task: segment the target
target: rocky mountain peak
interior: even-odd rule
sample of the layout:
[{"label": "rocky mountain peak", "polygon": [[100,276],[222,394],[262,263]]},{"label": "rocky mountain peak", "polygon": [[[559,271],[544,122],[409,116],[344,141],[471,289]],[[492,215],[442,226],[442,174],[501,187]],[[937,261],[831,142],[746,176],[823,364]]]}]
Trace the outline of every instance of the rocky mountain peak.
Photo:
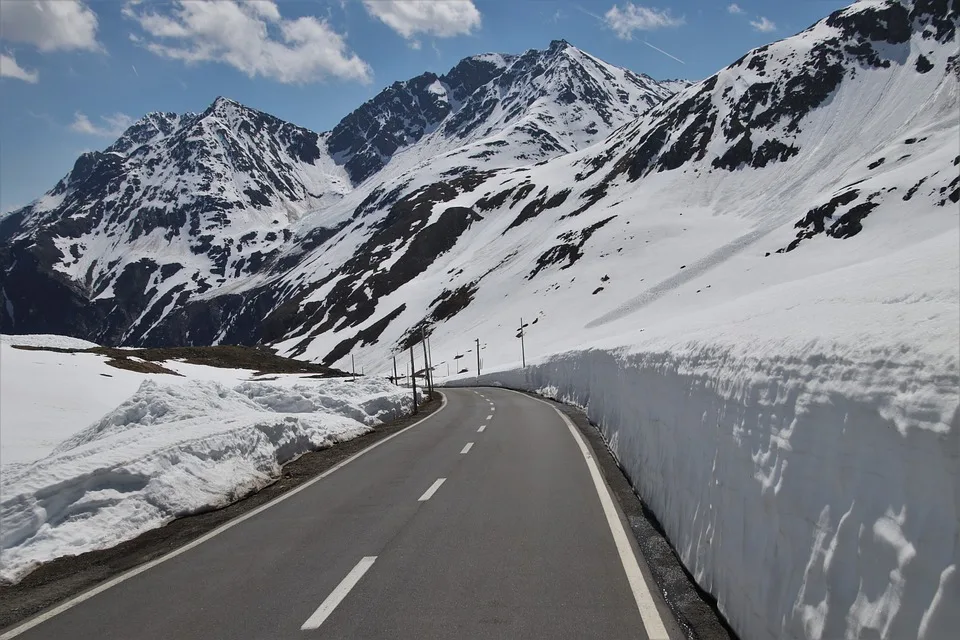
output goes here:
[{"label": "rocky mountain peak", "polygon": [[183,123],[196,118],[196,114],[189,113],[185,114],[179,114],[171,112],[150,112],[129,126],[119,138],[104,151],[109,152],[120,153],[126,155],[140,147],[158,139],[169,135]]}]

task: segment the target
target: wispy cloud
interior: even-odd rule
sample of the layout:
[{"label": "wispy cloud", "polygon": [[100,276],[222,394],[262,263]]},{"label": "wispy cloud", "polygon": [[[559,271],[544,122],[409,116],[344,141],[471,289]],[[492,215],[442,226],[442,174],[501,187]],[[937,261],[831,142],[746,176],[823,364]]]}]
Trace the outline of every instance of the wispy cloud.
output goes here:
[{"label": "wispy cloud", "polygon": [[763,16],[758,16],[757,20],[751,20],[750,24],[756,31],[766,33],[776,31],[777,28],[774,22]]},{"label": "wispy cloud", "polygon": [[363,5],[369,15],[380,20],[408,41],[411,46],[416,49],[420,48],[420,42],[415,37],[420,34],[443,38],[470,34],[481,26],[481,15],[472,0],[363,0]]},{"label": "wispy cloud", "polygon": [[614,31],[619,38],[630,41],[635,31],[646,31],[664,28],[677,27],[684,24],[684,19],[672,16],[669,11],[637,5],[627,1],[622,7],[616,5],[612,6],[604,15],[604,21],[609,29]]},{"label": "wispy cloud", "polygon": [[76,111],[74,120],[69,126],[70,129],[78,133],[103,137],[109,137],[114,138],[118,137],[133,123],[133,119],[125,114],[119,113],[100,117],[101,124],[95,124],[84,114]]},{"label": "wispy cloud", "polygon": [[0,77],[7,77],[21,80],[30,83],[37,83],[39,78],[39,73],[36,71],[31,71],[20,67],[15,58],[11,55],[0,53]]},{"label": "wispy cloud", "polygon": [[746,13],[737,3],[732,3],[727,7],[727,11],[731,14],[739,15]]},{"label": "wispy cloud", "polygon": [[189,63],[214,62],[230,65],[251,77],[261,76],[283,83],[304,83],[322,80],[329,77],[366,82],[371,81],[372,71],[368,64],[348,48],[344,35],[338,32],[323,18],[308,15],[288,20],[281,15],[278,5],[274,1],[241,2],[237,0],[220,0],[216,2],[189,2],[185,0],[174,0],[171,10],[163,11],[126,4],[122,11],[125,16],[137,22],[145,34],[130,37],[156,55]]}]

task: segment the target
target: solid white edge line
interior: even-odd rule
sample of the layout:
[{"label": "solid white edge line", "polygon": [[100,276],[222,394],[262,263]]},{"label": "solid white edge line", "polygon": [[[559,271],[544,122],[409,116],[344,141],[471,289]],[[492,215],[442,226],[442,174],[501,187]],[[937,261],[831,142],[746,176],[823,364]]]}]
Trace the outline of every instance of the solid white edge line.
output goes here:
[{"label": "solid white edge line", "polygon": [[419,499],[418,501],[425,501],[429,500],[445,481],[447,478],[440,478],[435,481]]},{"label": "solid white edge line", "polygon": [[440,407],[433,413],[389,436],[378,441],[337,464],[313,479],[308,481],[249,512],[231,520],[197,539],[161,557],[123,573],[116,577],[64,602],[52,609],[27,620],[19,625],[0,635],[0,640],[9,640],[91,598],[170,559],[188,551],[248,519],[304,490],[370,451],[439,414],[447,405],[447,397],[440,391],[442,401]]},{"label": "solid white edge line", "polygon": [[469,452],[472,447],[474,443],[472,442],[468,442],[461,451],[460,454],[465,454]]},{"label": "solid white edge line", "polygon": [[515,391],[515,392],[547,405],[559,415],[576,441],[585,460],[599,498],[636,603],[645,629],[650,640],[670,640],[665,626],[641,571],[638,560],[614,504],[609,488],[603,478],[595,460],[582,436],[576,427],[566,415],[550,403]]},{"label": "solid white edge line", "polygon": [[485,424],[483,425],[481,425],[477,430],[478,433],[482,433],[485,429],[487,425]]},{"label": "solid white edge line", "polygon": [[322,624],[355,586],[376,560],[377,556],[368,556],[362,558],[358,563],[326,598],[312,615],[301,625],[301,630],[311,630],[319,628]]}]

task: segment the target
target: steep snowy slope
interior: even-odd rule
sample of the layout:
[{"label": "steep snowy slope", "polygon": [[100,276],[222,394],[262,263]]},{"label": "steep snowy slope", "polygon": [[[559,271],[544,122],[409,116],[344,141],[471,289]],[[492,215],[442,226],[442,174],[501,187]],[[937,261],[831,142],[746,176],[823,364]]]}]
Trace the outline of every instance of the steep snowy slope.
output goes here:
[{"label": "steep snowy slope", "polygon": [[[553,329],[550,335],[574,345],[592,335],[634,328],[639,311],[655,303],[667,314],[693,310],[787,280],[823,272],[863,259],[848,247],[864,245],[881,252],[942,233],[957,224],[956,17],[944,3],[879,3],[858,3],[794,37],[754,51],[707,80],[685,90],[596,146],[529,168],[482,172],[423,170],[400,176],[350,211],[350,226],[304,257],[279,283],[289,301],[268,317],[268,340],[293,327],[283,344],[294,354],[334,362],[353,350],[355,356],[384,364],[413,327],[429,326],[438,340],[481,330],[509,338],[520,317],[545,320]],[[492,363],[515,353],[511,338],[504,353],[487,355]],[[589,300],[590,318],[568,313]],[[721,272],[726,279],[725,292],[716,291]]]},{"label": "steep snowy slope", "polygon": [[[238,293],[255,289],[288,270],[301,253],[320,245],[344,226],[356,207],[375,198],[396,175],[435,171],[438,159],[461,172],[552,158],[600,139],[673,93],[650,78],[605,64],[563,42],[554,42],[547,51],[531,50],[519,56],[489,54],[465,59],[443,77],[428,73],[390,87],[349,115],[329,133],[316,134],[221,97],[201,115],[148,114],[103,152],[84,153],[70,173],[44,197],[0,221],[0,264],[5,272],[0,317],[5,330],[71,333],[110,343],[208,343],[222,338],[251,343],[259,338],[261,317],[284,300],[270,293],[245,311]],[[352,200],[339,203],[359,185]],[[224,335],[210,330],[225,323]]]}]

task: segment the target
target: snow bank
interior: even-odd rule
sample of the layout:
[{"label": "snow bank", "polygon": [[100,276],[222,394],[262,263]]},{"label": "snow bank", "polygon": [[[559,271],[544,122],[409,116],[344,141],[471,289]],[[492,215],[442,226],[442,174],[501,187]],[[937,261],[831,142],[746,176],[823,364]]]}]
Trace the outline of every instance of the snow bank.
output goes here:
[{"label": "snow bank", "polygon": [[0,496],[0,515],[3,525],[0,535],[0,581],[17,581],[40,563],[62,556],[106,548],[160,526],[177,517],[225,505],[270,483],[279,473],[281,465],[306,452],[356,437],[380,422],[394,418],[407,410],[410,392],[377,378],[361,378],[354,383],[344,380],[314,380],[276,385],[264,382],[244,382],[231,389],[211,380],[171,386],[148,380],[131,397],[101,419],[59,445],[52,454],[31,464],[5,467]]},{"label": "snow bank", "polygon": [[527,369],[483,375],[482,382],[543,391],[559,399],[585,407],[636,488],[657,515],[685,565],[704,588],[717,596],[722,611],[745,638],[945,638],[960,625],[960,578],[957,574],[960,528],[960,429],[957,360],[948,350],[937,359],[904,343],[900,348],[862,350],[816,341],[789,348],[784,344],[721,345],[694,341],[662,350],[631,348],[566,352]]},{"label": "snow bank", "polygon": [[5,476],[10,465],[31,462],[49,454],[59,442],[86,427],[132,395],[145,379],[158,377],[173,380],[173,376],[148,375],[120,369],[107,365],[105,356],[85,353],[64,353],[16,349],[14,345],[83,349],[98,346],[81,340],[59,336],[13,336],[1,335],[0,340],[0,462]]}]

